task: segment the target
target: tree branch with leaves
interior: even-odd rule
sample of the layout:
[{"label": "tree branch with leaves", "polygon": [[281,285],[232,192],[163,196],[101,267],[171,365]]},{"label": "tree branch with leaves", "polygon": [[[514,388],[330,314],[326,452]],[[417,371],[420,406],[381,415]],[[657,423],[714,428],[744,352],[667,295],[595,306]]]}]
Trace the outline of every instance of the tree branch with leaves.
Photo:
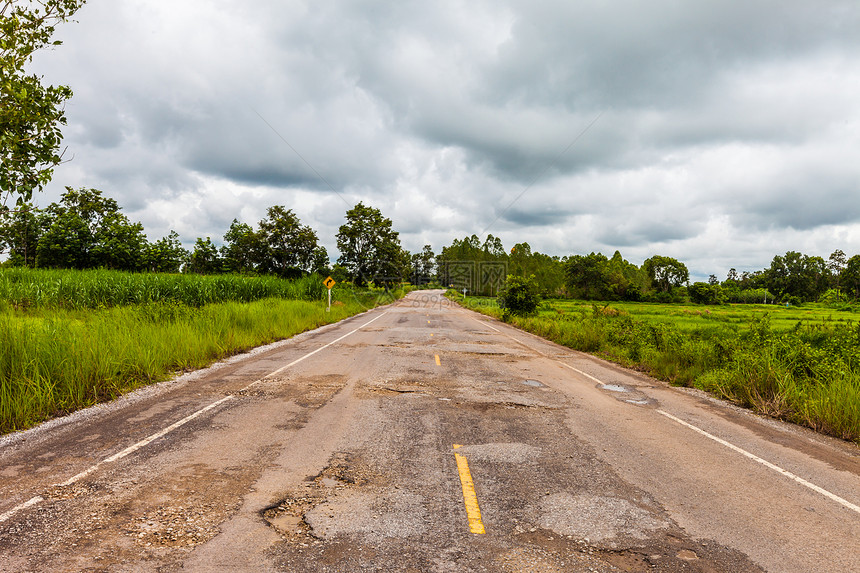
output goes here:
[{"label": "tree branch with leaves", "polygon": [[57,25],[67,21],[87,0],[5,0],[0,6],[0,206],[5,207],[10,198],[15,197],[15,204],[21,205],[31,200],[34,191],[41,191],[51,179],[54,167],[62,161],[63,154],[60,150],[62,137],[60,126],[66,124],[64,104],[73,94],[69,86],[44,86],[40,76],[29,73],[26,68],[32,61],[34,53],[44,48],[62,44],[51,39]]}]

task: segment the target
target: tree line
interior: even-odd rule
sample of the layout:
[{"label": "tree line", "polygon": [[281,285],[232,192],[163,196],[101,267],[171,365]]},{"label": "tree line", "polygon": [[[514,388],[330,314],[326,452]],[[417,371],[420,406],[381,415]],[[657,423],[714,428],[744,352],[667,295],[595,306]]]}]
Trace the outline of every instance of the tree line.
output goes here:
[{"label": "tree line", "polygon": [[[198,237],[192,249],[186,249],[175,231],[155,241],[148,241],[141,223],[129,220],[115,200],[105,196],[101,190],[67,187],[60,200],[42,210],[26,202],[17,208],[0,210],[0,251],[7,254],[5,265],[38,268],[59,268],[80,269],[103,268],[135,272],[184,272],[204,274],[228,273],[274,275],[286,278],[296,278],[313,273],[333,273],[339,281],[348,280],[362,286],[372,282],[388,284],[408,279],[414,258],[400,244],[399,233],[393,230],[391,220],[384,217],[378,209],[359,203],[346,213],[346,223],[340,227],[336,237],[340,257],[332,267],[326,248],[319,244],[318,234],[309,226],[304,225],[292,210],[278,205],[267,208],[265,217],[254,227],[235,218],[225,233],[219,247],[208,237]],[[423,271],[430,274],[433,255],[430,251]]]},{"label": "tree line", "polygon": [[750,272],[731,269],[723,282],[712,274],[707,282],[690,283],[687,265],[671,257],[654,255],[638,266],[628,261],[617,251],[610,257],[594,252],[586,255],[552,256],[533,251],[528,243],[516,243],[508,252],[499,238],[491,234],[482,240],[476,235],[454,240],[435,255],[431,244],[414,254],[404,249],[390,219],[383,216],[380,210],[360,203],[348,210],[335,238],[340,255],[333,265],[315,230],[304,224],[292,210],[279,204],[268,208],[265,217],[254,226],[234,219],[217,246],[210,237],[198,237],[190,250],[185,248],[176,232],[149,242],[142,225],[129,219],[115,200],[94,189],[67,189],[59,201],[42,210],[26,202],[16,209],[0,211],[0,251],[7,254],[6,266],[85,269],[104,268],[137,272],[239,273],[296,278],[313,273],[330,274],[339,282],[349,281],[362,287],[370,283],[388,285],[406,280],[417,285],[433,284],[493,297],[501,290],[507,276],[532,277],[540,296],[613,301],[691,302],[704,304],[739,303],[799,303],[811,301],[835,302],[860,298],[860,255],[849,256],[837,249],[827,260],[793,251],[774,257],[768,268]]},{"label": "tree line", "polygon": [[860,299],[860,254],[849,257],[841,250],[834,251],[827,260],[793,251],[774,257],[769,267],[760,270],[739,272],[733,267],[722,282],[713,274],[708,281],[690,282],[689,270],[683,262],[669,256],[653,255],[638,266],[624,259],[618,250],[611,257],[598,253],[551,256],[532,251],[528,243],[519,243],[507,252],[499,239],[489,234],[485,240],[473,235],[443,247],[437,259],[439,283],[447,286],[481,295],[494,296],[502,289],[505,275],[531,277],[540,295],[544,297],[568,297],[588,300],[666,302],[692,302],[702,304],[743,303],[800,303],[818,301],[831,303]]}]

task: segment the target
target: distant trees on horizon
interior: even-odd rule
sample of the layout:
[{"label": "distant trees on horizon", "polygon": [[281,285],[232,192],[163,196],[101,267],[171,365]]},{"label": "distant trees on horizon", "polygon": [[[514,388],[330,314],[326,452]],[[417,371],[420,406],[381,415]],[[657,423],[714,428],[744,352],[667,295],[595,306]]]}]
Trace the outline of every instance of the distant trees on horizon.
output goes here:
[{"label": "distant trees on horizon", "polygon": [[750,272],[730,269],[724,281],[711,274],[709,281],[689,283],[689,272],[683,261],[656,254],[637,266],[615,251],[611,257],[598,253],[552,256],[533,251],[528,243],[516,243],[508,252],[499,238],[489,234],[483,240],[476,235],[455,239],[436,255],[430,244],[415,254],[403,249],[392,222],[377,209],[360,202],[345,213],[346,222],[339,228],[336,239],[340,255],[334,266],[312,227],[302,224],[297,215],[285,206],[271,206],[256,228],[235,218],[217,247],[210,237],[198,238],[191,249],[184,248],[176,231],[150,243],[140,223],[130,221],[116,201],[95,189],[67,189],[59,201],[41,209],[25,204],[14,210],[0,211],[0,251],[9,254],[4,266],[87,269],[105,268],[129,271],[268,274],[294,279],[314,272],[332,274],[336,280],[363,285],[371,283],[387,285],[406,280],[418,285],[435,284],[495,297],[508,276],[533,277],[541,296],[600,300],[674,302],[689,301],[700,304],[789,302],[796,303],[812,301],[834,302],[860,298],[860,254],[849,257],[841,250],[834,251],[827,259],[791,251],[775,256],[768,268]]}]

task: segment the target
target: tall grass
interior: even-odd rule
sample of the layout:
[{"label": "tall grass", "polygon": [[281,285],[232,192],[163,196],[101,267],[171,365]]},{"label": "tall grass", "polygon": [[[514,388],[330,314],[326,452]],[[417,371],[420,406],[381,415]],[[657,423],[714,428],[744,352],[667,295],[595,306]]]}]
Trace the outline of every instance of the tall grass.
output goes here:
[{"label": "tall grass", "polygon": [[[666,320],[666,316],[678,310],[669,308],[660,313],[656,305],[652,305],[653,320],[634,318],[628,312],[607,306],[590,305],[569,313],[549,307],[535,317],[514,317],[510,319],[513,325],[574,349],[595,354],[623,365],[641,370],[676,385],[694,386],[764,414],[801,424],[831,435],[860,443],[860,322],[824,320],[811,322],[795,322],[793,327],[773,328],[768,314],[747,314],[745,323],[736,317],[723,321],[713,321],[708,314],[695,323],[688,313],[677,316],[677,321]],[[464,301],[457,293],[449,293],[450,297],[470,308],[500,318],[502,313],[492,299],[471,298]]]},{"label": "tall grass", "polygon": [[339,320],[373,306],[379,296],[375,293],[346,296],[327,312],[323,302],[269,299],[249,303],[225,302],[197,308],[170,301],[106,309],[101,311],[41,309],[24,314],[9,307],[0,308],[0,433],[23,429],[51,417],[60,415],[110,399],[143,385],[166,379],[177,371],[202,367],[217,359]]},{"label": "tall grass", "polygon": [[20,309],[33,308],[88,309],[171,301],[195,307],[226,301],[248,302],[273,297],[295,300],[323,300],[325,293],[322,277],[314,275],[294,280],[286,280],[269,276],[254,277],[239,275],[208,275],[148,273],[134,273],[106,270],[62,270],[15,268],[1,268],[0,273],[0,299]]},{"label": "tall grass", "polygon": [[0,268],[0,433],[26,428],[45,419],[97,403],[146,384],[168,378],[175,371],[202,367],[217,359],[341,319],[402,296],[405,291],[355,290],[339,285],[334,290],[334,304],[328,313],[323,302],[326,292],[321,277],[313,276],[291,281],[270,277],[140,274],[101,270],[79,271]]}]

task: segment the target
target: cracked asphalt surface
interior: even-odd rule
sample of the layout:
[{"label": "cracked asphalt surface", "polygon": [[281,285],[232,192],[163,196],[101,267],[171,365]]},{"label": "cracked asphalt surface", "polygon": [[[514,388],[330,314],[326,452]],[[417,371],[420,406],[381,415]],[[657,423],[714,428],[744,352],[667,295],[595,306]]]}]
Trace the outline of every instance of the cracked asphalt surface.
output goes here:
[{"label": "cracked asphalt surface", "polygon": [[[0,440],[0,571],[465,571],[860,572],[860,514],[660,414],[666,412],[760,457],[856,505],[860,503],[860,453],[855,446],[752,415],[693,392],[682,390],[553,344],[451,304],[437,291],[420,291],[400,301],[73,416]],[[486,534],[470,533],[453,445],[468,461]],[[118,459],[104,461],[227,396],[227,400]],[[301,358],[306,358],[274,375],[268,375]]]}]

